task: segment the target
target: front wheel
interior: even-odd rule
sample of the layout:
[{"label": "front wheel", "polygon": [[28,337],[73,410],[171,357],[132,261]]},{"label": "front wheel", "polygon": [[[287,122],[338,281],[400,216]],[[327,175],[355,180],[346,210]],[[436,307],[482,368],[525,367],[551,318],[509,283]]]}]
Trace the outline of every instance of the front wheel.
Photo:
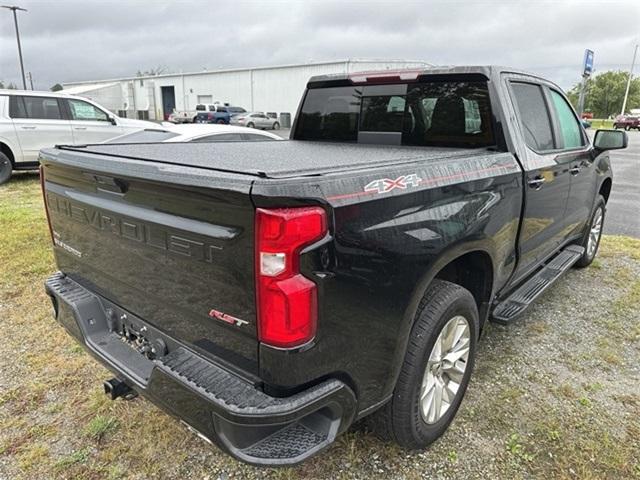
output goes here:
[{"label": "front wheel", "polygon": [[586,267],[592,263],[597,253],[602,234],[605,214],[606,211],[604,198],[599,194],[595,208],[590,219],[588,230],[585,233],[581,245],[585,250],[582,256],[575,264],[576,267],[581,268]]},{"label": "front wheel", "polygon": [[10,179],[12,172],[12,165],[11,161],[5,154],[0,152],[0,185],[6,182]]},{"label": "front wheel", "polygon": [[394,441],[405,448],[422,449],[436,440],[445,432],[457,412],[468,385],[473,368],[479,329],[479,316],[475,299],[469,291],[459,285],[441,280],[434,280],[420,303],[416,320],[412,330],[401,371],[391,400],[370,419],[373,430],[384,438]]}]

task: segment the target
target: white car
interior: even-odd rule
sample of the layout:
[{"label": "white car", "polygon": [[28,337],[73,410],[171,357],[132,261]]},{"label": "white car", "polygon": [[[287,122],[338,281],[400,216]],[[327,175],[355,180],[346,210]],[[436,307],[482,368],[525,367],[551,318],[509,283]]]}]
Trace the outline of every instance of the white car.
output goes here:
[{"label": "white car", "polygon": [[246,113],[238,114],[231,117],[230,123],[233,125],[244,126],[251,128],[270,129],[277,130],[280,128],[280,124],[277,118],[270,117],[261,112],[248,112]]},{"label": "white car", "polygon": [[113,113],[96,103],[88,99],[63,93],[10,90],[0,90],[0,185],[10,178],[12,170],[25,170],[37,168],[40,149],[60,144],[76,144],[99,143],[122,134],[156,126],[153,122],[118,117]]},{"label": "white car", "polygon": [[165,122],[163,125],[123,135],[109,140],[103,143],[145,143],[168,142],[213,142],[236,141],[264,141],[283,140],[279,136],[269,132],[241,127],[215,124],[196,124],[172,125]]}]

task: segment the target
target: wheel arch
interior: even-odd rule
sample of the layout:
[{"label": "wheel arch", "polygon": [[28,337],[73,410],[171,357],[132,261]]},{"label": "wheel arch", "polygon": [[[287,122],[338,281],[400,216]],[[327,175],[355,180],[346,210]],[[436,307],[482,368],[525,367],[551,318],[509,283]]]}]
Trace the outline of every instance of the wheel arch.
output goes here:
[{"label": "wheel arch", "polygon": [[405,320],[412,326],[421,300],[433,280],[437,278],[455,283],[469,290],[476,300],[480,317],[480,324],[483,325],[488,313],[488,308],[493,294],[495,275],[495,265],[493,256],[490,249],[483,245],[478,245],[476,242],[457,246],[440,255],[429,270],[425,272],[417,283],[408,306],[405,312]]},{"label": "wheel arch", "polygon": [[606,177],[602,182],[599,188],[599,194],[603,196],[605,201],[605,205],[608,201],[611,192],[612,186],[612,178],[610,177]]},{"label": "wheel arch", "polygon": [[13,152],[12,148],[5,142],[1,140],[0,141],[0,152],[4,153],[10,160],[13,167],[15,167],[15,155]]}]

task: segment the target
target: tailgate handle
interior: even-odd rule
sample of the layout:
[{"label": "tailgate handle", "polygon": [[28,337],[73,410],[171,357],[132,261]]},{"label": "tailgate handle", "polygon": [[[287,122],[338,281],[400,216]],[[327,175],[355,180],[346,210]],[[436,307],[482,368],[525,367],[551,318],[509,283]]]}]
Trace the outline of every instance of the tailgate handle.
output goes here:
[{"label": "tailgate handle", "polygon": [[101,190],[113,193],[126,193],[128,189],[128,183],[121,179],[106,176],[91,174],[88,175],[98,184],[98,188]]}]

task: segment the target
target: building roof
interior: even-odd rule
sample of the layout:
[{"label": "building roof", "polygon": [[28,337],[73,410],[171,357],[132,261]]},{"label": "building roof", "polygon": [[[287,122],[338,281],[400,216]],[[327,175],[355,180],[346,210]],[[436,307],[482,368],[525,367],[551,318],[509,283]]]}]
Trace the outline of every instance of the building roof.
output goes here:
[{"label": "building roof", "polygon": [[339,60],[323,61],[302,63],[267,66],[230,68],[226,69],[206,70],[194,72],[179,72],[156,75],[135,76],[98,80],[92,80],[72,82],[63,82],[63,86],[67,86],[114,82],[134,80],[154,79],[159,78],[190,76],[206,74],[229,73],[235,72],[278,69],[310,66],[355,63],[410,63],[422,65],[427,67],[432,65],[424,61],[420,61],[399,59],[341,59]]},{"label": "building roof", "polygon": [[64,88],[63,92],[68,94],[79,95],[101,89],[115,86],[119,86],[119,82],[113,82],[109,83],[93,83],[89,85],[85,84],[75,86],[68,88]]}]

